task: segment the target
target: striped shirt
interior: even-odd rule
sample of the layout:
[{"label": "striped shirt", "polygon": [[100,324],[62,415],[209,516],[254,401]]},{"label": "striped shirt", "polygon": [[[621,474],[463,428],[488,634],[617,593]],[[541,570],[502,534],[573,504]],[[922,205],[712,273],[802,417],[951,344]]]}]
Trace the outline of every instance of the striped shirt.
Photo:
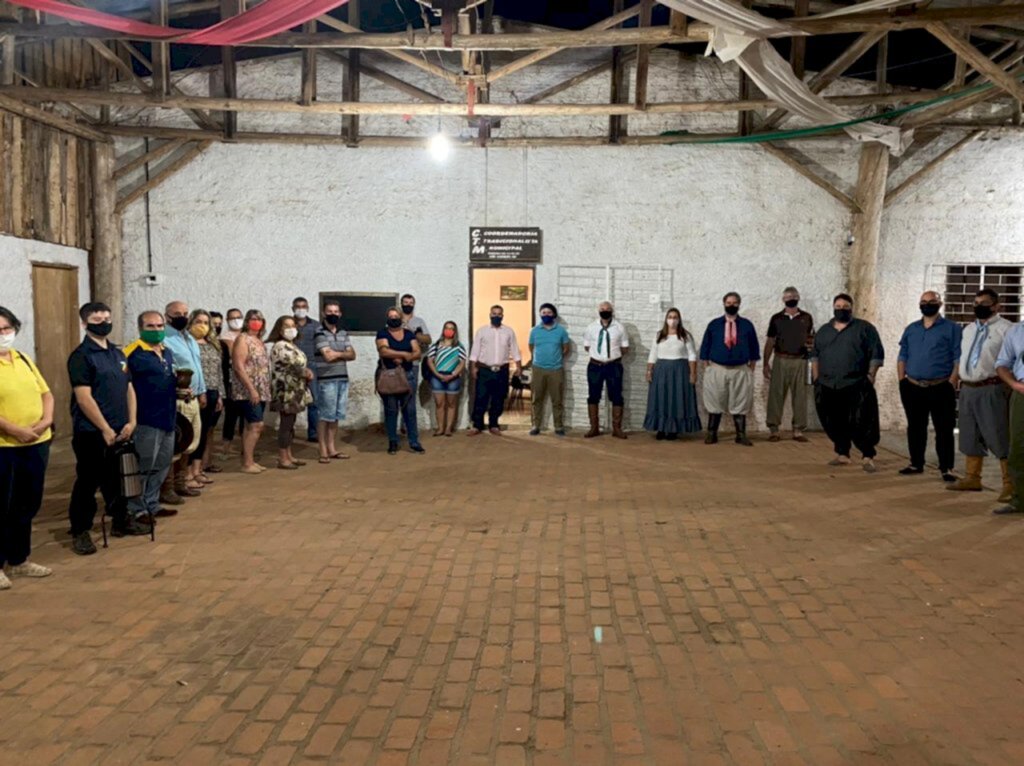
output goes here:
[{"label": "striped shirt", "polygon": [[434,359],[434,366],[438,373],[443,374],[451,374],[467,357],[465,347],[460,343],[455,346],[441,346],[440,342],[436,342],[428,348],[427,357]]}]

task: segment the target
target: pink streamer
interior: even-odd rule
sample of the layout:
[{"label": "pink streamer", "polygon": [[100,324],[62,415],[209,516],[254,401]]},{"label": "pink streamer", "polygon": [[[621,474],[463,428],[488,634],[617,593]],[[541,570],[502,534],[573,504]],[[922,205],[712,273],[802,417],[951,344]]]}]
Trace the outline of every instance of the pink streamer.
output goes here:
[{"label": "pink streamer", "polygon": [[77,6],[56,0],[11,0],[11,4],[50,14],[81,23],[145,39],[157,39],[171,42],[223,46],[235,45],[256,41],[291,29],[346,4],[349,0],[267,0],[253,9],[203,29],[187,30],[151,24]]}]

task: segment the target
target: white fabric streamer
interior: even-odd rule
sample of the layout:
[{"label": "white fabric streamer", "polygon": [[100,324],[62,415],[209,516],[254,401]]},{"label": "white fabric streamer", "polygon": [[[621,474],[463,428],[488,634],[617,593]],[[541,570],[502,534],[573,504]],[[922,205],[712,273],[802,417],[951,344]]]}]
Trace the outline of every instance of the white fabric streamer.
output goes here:
[{"label": "white fabric streamer", "polygon": [[[792,113],[819,125],[850,122],[854,117],[834,106],[821,96],[812,92],[805,82],[796,76],[788,62],[781,57],[768,40],[772,37],[806,35],[787,23],[771,19],[729,0],[659,0],[663,5],[715,26],[714,32],[709,42],[707,56],[713,51],[722,61],[735,61],[767,97],[775,101]],[[860,141],[877,141],[887,146],[894,155],[901,155],[913,140],[912,132],[873,122],[865,122],[844,127],[845,132]],[[907,4],[914,0],[869,0],[856,6],[857,11]],[[844,9],[843,13],[856,11]]]}]

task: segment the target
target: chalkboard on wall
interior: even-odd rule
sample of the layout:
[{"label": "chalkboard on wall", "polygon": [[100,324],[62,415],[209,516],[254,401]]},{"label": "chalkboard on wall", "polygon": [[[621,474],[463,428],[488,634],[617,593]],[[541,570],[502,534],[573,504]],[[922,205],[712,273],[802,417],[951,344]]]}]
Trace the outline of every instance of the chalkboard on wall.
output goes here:
[{"label": "chalkboard on wall", "polygon": [[322,317],[324,303],[328,300],[336,300],[341,304],[342,316],[342,326],[352,335],[373,335],[386,326],[386,311],[398,305],[398,293],[363,293],[321,292],[319,297],[320,301],[320,313]]}]

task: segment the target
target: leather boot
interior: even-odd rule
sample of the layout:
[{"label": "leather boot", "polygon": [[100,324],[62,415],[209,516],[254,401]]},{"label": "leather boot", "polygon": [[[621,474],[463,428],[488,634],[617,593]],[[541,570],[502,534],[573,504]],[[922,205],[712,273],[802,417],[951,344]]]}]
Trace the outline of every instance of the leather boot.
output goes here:
[{"label": "leather boot", "polygon": [[966,469],[965,476],[953,484],[947,486],[946,489],[953,491],[982,491],[982,482],[981,478],[984,460],[984,458],[979,456],[966,456]]},{"label": "leather boot", "polygon": [[722,415],[720,414],[709,414],[708,419],[707,434],[705,440],[705,444],[714,444],[718,443],[718,430],[720,426]]},{"label": "leather boot", "polygon": [[174,492],[174,488],[173,469],[168,474],[163,483],[160,490],[159,501],[161,505],[181,505],[186,502]]},{"label": "leather boot", "polygon": [[1009,472],[1008,461],[1005,459],[1000,460],[1002,475],[1002,491],[997,502],[1010,503],[1014,495],[1014,487]]},{"label": "leather boot", "polygon": [[599,417],[599,405],[595,404],[588,404],[588,413],[590,425],[590,429],[584,436],[584,438],[593,438],[601,435]]},{"label": "leather boot", "polygon": [[613,428],[613,437],[623,439],[628,438],[622,427],[624,407],[620,406],[613,406],[612,414]]},{"label": "leather boot", "polygon": [[753,446],[753,443],[747,438],[746,427],[746,415],[733,415],[733,418],[736,430],[735,443],[745,446]]}]

